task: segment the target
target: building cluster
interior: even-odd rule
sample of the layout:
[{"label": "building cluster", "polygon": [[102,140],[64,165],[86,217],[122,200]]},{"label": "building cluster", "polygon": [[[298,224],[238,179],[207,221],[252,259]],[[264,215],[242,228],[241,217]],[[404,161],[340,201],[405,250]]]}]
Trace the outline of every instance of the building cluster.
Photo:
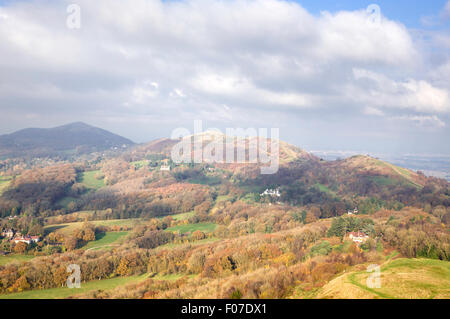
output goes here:
[{"label": "building cluster", "polygon": [[353,210],[348,210],[347,214],[350,215],[354,215],[358,214],[358,209],[356,208],[352,211]]},{"label": "building cluster", "polygon": [[266,189],[262,194],[261,192],[260,196],[265,196],[280,197],[281,195],[279,189],[280,188],[275,188],[277,189]]},{"label": "building cluster", "polygon": [[27,244],[36,243],[40,241],[40,237],[38,236],[23,235],[19,232],[17,232],[13,229],[6,229],[1,232],[1,236],[8,239],[16,244],[20,242],[23,242]]}]

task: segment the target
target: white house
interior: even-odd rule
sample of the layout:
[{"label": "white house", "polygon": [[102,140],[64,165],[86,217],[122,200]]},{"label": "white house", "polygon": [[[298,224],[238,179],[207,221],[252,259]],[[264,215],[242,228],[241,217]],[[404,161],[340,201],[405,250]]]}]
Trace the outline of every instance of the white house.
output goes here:
[{"label": "white house", "polygon": [[40,241],[40,237],[38,236],[27,236],[29,235],[25,236],[15,237],[12,241],[17,244],[17,243],[22,242],[29,244],[32,242],[36,243]]},{"label": "white house", "polygon": [[262,194],[261,192],[260,196],[273,196],[280,197],[281,195],[279,191],[279,188],[275,188],[277,189],[266,189]]},{"label": "white house", "polygon": [[353,240],[353,242],[360,244],[361,243],[366,242],[369,237],[369,236],[362,232],[358,231],[359,232],[352,232],[348,233],[348,237]]},{"label": "white house", "polygon": [[161,165],[160,170],[163,171],[170,171],[171,169],[170,165]]}]

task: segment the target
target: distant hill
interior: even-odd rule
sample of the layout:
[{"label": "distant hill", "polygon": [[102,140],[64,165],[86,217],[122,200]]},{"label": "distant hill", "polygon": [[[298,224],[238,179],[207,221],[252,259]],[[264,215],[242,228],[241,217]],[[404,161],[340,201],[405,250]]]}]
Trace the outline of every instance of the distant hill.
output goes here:
[{"label": "distant hill", "polygon": [[[183,140],[180,139],[161,138],[138,146],[132,150],[132,157],[145,157],[151,154],[160,154],[169,157],[171,156],[172,148]],[[279,141],[279,155],[280,165],[283,165],[301,160],[308,161],[319,162],[319,158],[304,150],[283,141]],[[243,144],[234,144],[235,158],[239,152],[245,152],[246,163],[249,163],[249,153],[252,148],[250,145],[260,145],[261,141],[270,147],[271,140],[266,138],[256,137],[245,137]],[[240,167],[249,166],[259,167],[257,165],[243,163],[237,164],[233,163],[229,164],[226,163],[226,148],[224,143],[222,150],[223,157],[221,165],[215,164],[218,166],[233,170]],[[203,146],[206,153],[206,147],[214,140],[212,132],[205,132],[201,134],[203,137]],[[217,135],[221,135],[223,142],[226,142],[227,135],[215,133],[216,138],[218,138],[216,141],[221,141]],[[191,160],[194,156],[193,148],[191,148]],[[185,138],[191,138],[191,142],[194,143],[193,139],[194,135]]]},{"label": "distant hill", "polygon": [[356,155],[343,160],[338,160],[329,164],[331,166],[347,169],[362,175],[382,176],[386,179],[376,181],[380,183],[391,183],[395,181],[400,181],[421,188],[427,183],[426,177],[406,168],[400,167],[378,159],[363,155]]},{"label": "distant hill", "polygon": [[110,149],[115,147],[120,148],[135,144],[130,140],[100,128],[95,127],[81,122],[77,122],[53,128],[29,128],[18,131],[11,134],[0,135],[0,157],[19,157],[23,156],[30,157],[50,156],[54,155],[75,153],[79,154]]},{"label": "distant hill", "polygon": [[[420,173],[369,156],[359,155],[340,160],[325,161],[302,149],[282,141],[279,142],[279,168],[276,174],[261,175],[261,167],[269,165],[264,163],[203,163],[218,169],[216,173],[212,170],[200,174],[197,168],[188,168],[182,165],[172,165],[173,172],[183,172],[184,180],[195,183],[207,183],[230,182],[243,187],[245,193],[260,193],[266,188],[281,187],[282,196],[280,201],[298,205],[308,205],[320,203],[323,216],[327,217],[339,215],[349,207],[358,207],[365,212],[371,212],[384,206],[390,208],[405,205],[418,205],[425,200],[421,197],[425,197],[430,200],[446,203],[445,194],[448,184],[445,180],[426,176]],[[163,138],[148,143],[139,145],[122,154],[122,158],[131,163],[145,160],[156,161],[171,158],[171,149],[182,140]],[[204,134],[203,144],[206,146],[212,141]],[[248,152],[249,142],[253,138],[246,138],[245,148]],[[328,208],[323,208],[325,203],[329,204]],[[191,148],[191,160],[194,153]],[[226,171],[229,175],[220,175]],[[192,173],[197,177],[192,179]]]}]

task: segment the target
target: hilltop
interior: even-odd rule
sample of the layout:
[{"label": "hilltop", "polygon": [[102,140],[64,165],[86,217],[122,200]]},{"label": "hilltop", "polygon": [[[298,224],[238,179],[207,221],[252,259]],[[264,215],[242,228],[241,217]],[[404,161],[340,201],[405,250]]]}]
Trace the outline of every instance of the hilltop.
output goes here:
[{"label": "hilltop", "polygon": [[381,267],[380,288],[371,288],[367,287],[366,282],[369,275],[365,267],[358,266],[353,268],[358,268],[341,275],[332,280],[316,292],[314,298],[339,299],[377,299],[381,298],[396,299],[450,299],[450,292],[448,288],[450,284],[450,263],[446,261],[426,259],[414,259],[400,258],[393,260],[387,260]]},{"label": "hilltop", "polygon": [[[194,134],[180,139],[160,138],[144,144],[138,145],[131,150],[126,152],[126,156],[135,160],[144,157],[150,157],[155,154],[167,157],[171,157],[172,148],[177,144],[183,141],[183,139],[194,143]],[[247,137],[242,139],[242,144],[235,143],[235,158],[240,151],[245,153],[245,163],[226,163],[226,148],[224,143],[222,151],[223,157],[218,161],[226,164],[219,166],[233,170],[245,166],[256,166],[254,165],[249,165],[249,153],[255,150],[252,146],[257,145],[258,150],[260,145],[267,145],[269,157],[271,153],[270,147],[272,139],[259,137]],[[319,158],[308,152],[298,147],[282,141],[278,141],[279,149],[279,161],[281,165],[301,161],[309,161],[318,162]],[[203,150],[214,141],[227,141],[227,135],[220,133],[203,132],[197,135],[202,137]],[[194,159],[194,151],[192,147],[191,158]]]},{"label": "hilltop", "polygon": [[121,148],[135,144],[130,140],[100,128],[89,125],[82,122],[77,122],[52,128],[28,128],[13,133],[0,136],[0,156],[5,157],[46,157],[59,154],[68,153],[78,153],[78,154],[104,150],[116,147]]},{"label": "hilltop", "polygon": [[377,159],[369,156],[362,155],[358,155],[336,162],[336,165],[353,170],[354,171],[363,174],[384,176],[398,181],[402,181],[418,187],[423,187],[426,183],[426,179],[423,175],[419,175],[418,173],[411,170],[394,165],[388,162]]}]

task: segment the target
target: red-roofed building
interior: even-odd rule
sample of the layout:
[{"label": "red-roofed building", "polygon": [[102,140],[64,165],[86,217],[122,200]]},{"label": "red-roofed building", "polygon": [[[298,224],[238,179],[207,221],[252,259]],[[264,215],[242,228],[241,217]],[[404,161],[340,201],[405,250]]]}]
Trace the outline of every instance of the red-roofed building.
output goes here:
[{"label": "red-roofed building", "polygon": [[26,235],[28,236],[18,236],[13,238],[12,241],[17,244],[17,243],[22,242],[29,244],[33,242],[36,243],[40,241],[40,237],[38,236],[32,236]]},{"label": "red-roofed building", "polygon": [[349,238],[353,240],[353,242],[360,243],[362,243],[366,241],[369,237],[369,236],[362,232],[358,231],[359,232],[351,232],[347,234]]}]

